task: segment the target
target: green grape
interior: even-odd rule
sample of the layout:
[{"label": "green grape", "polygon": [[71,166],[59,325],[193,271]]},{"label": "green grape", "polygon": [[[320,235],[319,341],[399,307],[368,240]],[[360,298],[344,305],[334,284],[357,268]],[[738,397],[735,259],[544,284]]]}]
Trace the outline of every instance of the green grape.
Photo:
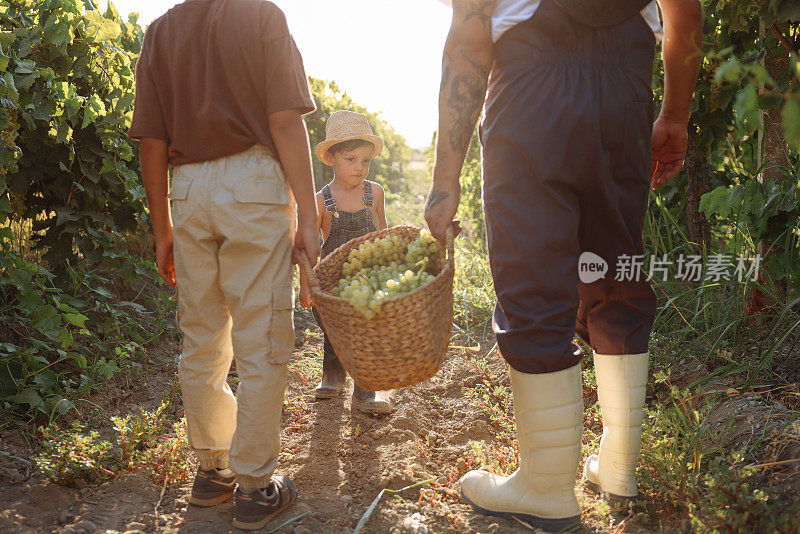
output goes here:
[{"label": "green grape", "polygon": [[418,238],[412,241],[397,235],[392,235],[362,243],[349,251],[347,258],[342,267],[342,276],[332,294],[345,299],[368,319],[375,317],[380,311],[382,305],[385,300],[403,295],[420,287],[436,277],[426,270],[434,265],[439,253],[439,244],[428,230],[422,230]]}]

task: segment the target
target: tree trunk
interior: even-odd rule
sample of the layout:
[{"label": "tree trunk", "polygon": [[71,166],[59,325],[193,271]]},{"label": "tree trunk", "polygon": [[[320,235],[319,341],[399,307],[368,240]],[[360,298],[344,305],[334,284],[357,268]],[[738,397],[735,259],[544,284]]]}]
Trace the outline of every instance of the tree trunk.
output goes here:
[{"label": "tree trunk", "polygon": [[[781,110],[780,106],[760,111],[761,124],[758,137],[759,145],[759,164],[763,169],[757,178],[761,183],[770,179],[777,183],[781,183],[786,175],[782,168],[789,165],[789,149],[783,132]],[[763,291],[756,289],[751,292],[746,307],[747,315],[763,313],[779,313],[781,307],[788,303],[788,284],[786,279],[776,280],[763,267],[759,272],[758,282],[774,293],[774,299]],[[776,81],[790,73],[789,53],[780,44],[777,48],[769,50],[763,60],[763,64],[768,74]],[[782,249],[768,239],[762,238],[757,245],[757,253],[762,256],[761,266],[767,265],[770,256],[780,254]],[[762,39],[766,32],[762,18],[760,22],[760,32]]]},{"label": "tree trunk", "polygon": [[693,133],[689,135],[685,165],[687,177],[685,214],[687,223],[688,236],[696,253],[701,254],[709,239],[709,224],[705,215],[698,210],[701,196],[709,190],[711,169],[708,159],[702,147],[698,147],[697,138]]},{"label": "tree trunk", "polygon": [[[763,144],[762,161],[766,164],[759,180],[773,179],[776,183],[780,183],[786,175],[780,167],[787,167],[789,163],[789,149],[783,132],[781,111],[780,106],[761,111],[761,118],[763,125]],[[790,71],[789,53],[781,47],[775,50],[770,50],[763,61],[764,66],[770,76],[775,80],[786,76]]]}]

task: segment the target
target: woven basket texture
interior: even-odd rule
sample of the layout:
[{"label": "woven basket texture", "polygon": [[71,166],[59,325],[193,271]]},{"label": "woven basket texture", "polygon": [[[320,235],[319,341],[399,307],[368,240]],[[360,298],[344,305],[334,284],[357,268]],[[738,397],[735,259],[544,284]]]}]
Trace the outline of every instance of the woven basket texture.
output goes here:
[{"label": "woven basket texture", "polygon": [[440,247],[439,258],[429,270],[435,278],[412,292],[384,301],[379,313],[373,319],[368,319],[345,299],[330,294],[342,277],[341,271],[350,251],[366,241],[391,235],[399,235],[413,241],[419,236],[420,228],[412,226],[398,226],[368,234],[350,241],[333,251],[312,269],[305,256],[302,262],[310,283],[313,301],[338,358],[357,384],[364,389],[374,391],[394,389],[420,383],[435,375],[443,365],[451,334],[453,314],[453,285],[454,271],[452,231],[448,230],[447,247]]}]

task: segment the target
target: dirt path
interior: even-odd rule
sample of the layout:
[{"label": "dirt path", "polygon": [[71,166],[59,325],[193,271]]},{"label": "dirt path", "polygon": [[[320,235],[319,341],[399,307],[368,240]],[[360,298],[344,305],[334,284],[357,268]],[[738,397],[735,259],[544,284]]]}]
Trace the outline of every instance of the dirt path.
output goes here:
[{"label": "dirt path", "polygon": [[[382,488],[398,489],[433,478],[432,483],[396,495],[386,494],[370,519],[364,532],[377,533],[473,532],[490,533],[531,532],[527,527],[514,522],[475,515],[457,499],[457,478],[470,467],[467,463],[472,441],[492,441],[495,433],[485,412],[471,404],[461,388],[479,386],[480,374],[472,362],[491,348],[488,344],[479,351],[453,349],[441,373],[424,384],[394,392],[397,409],[387,416],[367,416],[351,409],[349,396],[314,403],[313,388],[318,377],[321,337],[308,313],[297,314],[298,343],[292,365],[283,426],[283,451],[278,471],[291,476],[300,491],[298,503],[271,522],[265,532],[297,516],[304,516],[279,530],[283,533],[350,533]],[[10,475],[0,479],[7,484],[0,487],[0,533],[54,532],[65,533],[141,530],[147,532],[232,533],[233,501],[208,510],[186,505],[191,483],[167,485],[163,492],[144,471],[129,473],[105,483],[75,490],[41,482],[29,464],[3,461],[16,469],[17,481]],[[107,391],[104,400],[110,412],[133,413],[141,406],[156,407],[175,379],[174,364],[164,364],[152,375],[128,391]],[[2,450],[17,457],[29,457],[33,452],[18,432],[5,433]],[[607,530],[598,525],[585,525],[583,532]],[[503,363],[495,356],[491,363],[500,374]],[[178,353],[174,344],[162,347],[165,354]],[[580,496],[585,507],[590,497]]]}]

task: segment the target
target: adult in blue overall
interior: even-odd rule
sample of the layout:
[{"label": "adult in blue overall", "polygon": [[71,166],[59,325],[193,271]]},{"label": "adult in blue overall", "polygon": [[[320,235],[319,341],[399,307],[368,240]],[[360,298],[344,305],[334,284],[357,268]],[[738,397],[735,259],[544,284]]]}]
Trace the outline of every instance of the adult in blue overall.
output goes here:
[{"label": "adult in blue overall", "polygon": [[[508,478],[477,470],[469,472],[461,480],[462,497],[481,513],[518,518],[546,531],[573,528],[581,519],[574,488],[580,457],[583,406],[580,368],[581,350],[573,341],[576,333],[593,351],[604,429],[599,452],[584,463],[585,483],[609,499],[636,497],[635,467],[641,443],[641,427],[648,370],[648,343],[656,308],[656,296],[645,279],[615,280],[621,257],[643,254],[642,231],[650,187],[657,187],[676,174],[683,165],[691,100],[698,69],[702,16],[698,0],[660,0],[664,21],[662,29],[656,3],[647,0],[453,0],[453,22],[444,51],[438,139],[433,181],[426,208],[426,220],[434,235],[441,239],[459,207],[459,177],[467,146],[485,101],[485,114],[480,131],[483,148],[483,196],[490,264],[498,299],[492,323],[501,353],[510,366],[519,448],[519,469]],[[655,46],[664,35],[665,97],[655,124],[651,83]],[[579,256],[590,251],[608,265],[608,274],[595,281],[580,279]]]}]

